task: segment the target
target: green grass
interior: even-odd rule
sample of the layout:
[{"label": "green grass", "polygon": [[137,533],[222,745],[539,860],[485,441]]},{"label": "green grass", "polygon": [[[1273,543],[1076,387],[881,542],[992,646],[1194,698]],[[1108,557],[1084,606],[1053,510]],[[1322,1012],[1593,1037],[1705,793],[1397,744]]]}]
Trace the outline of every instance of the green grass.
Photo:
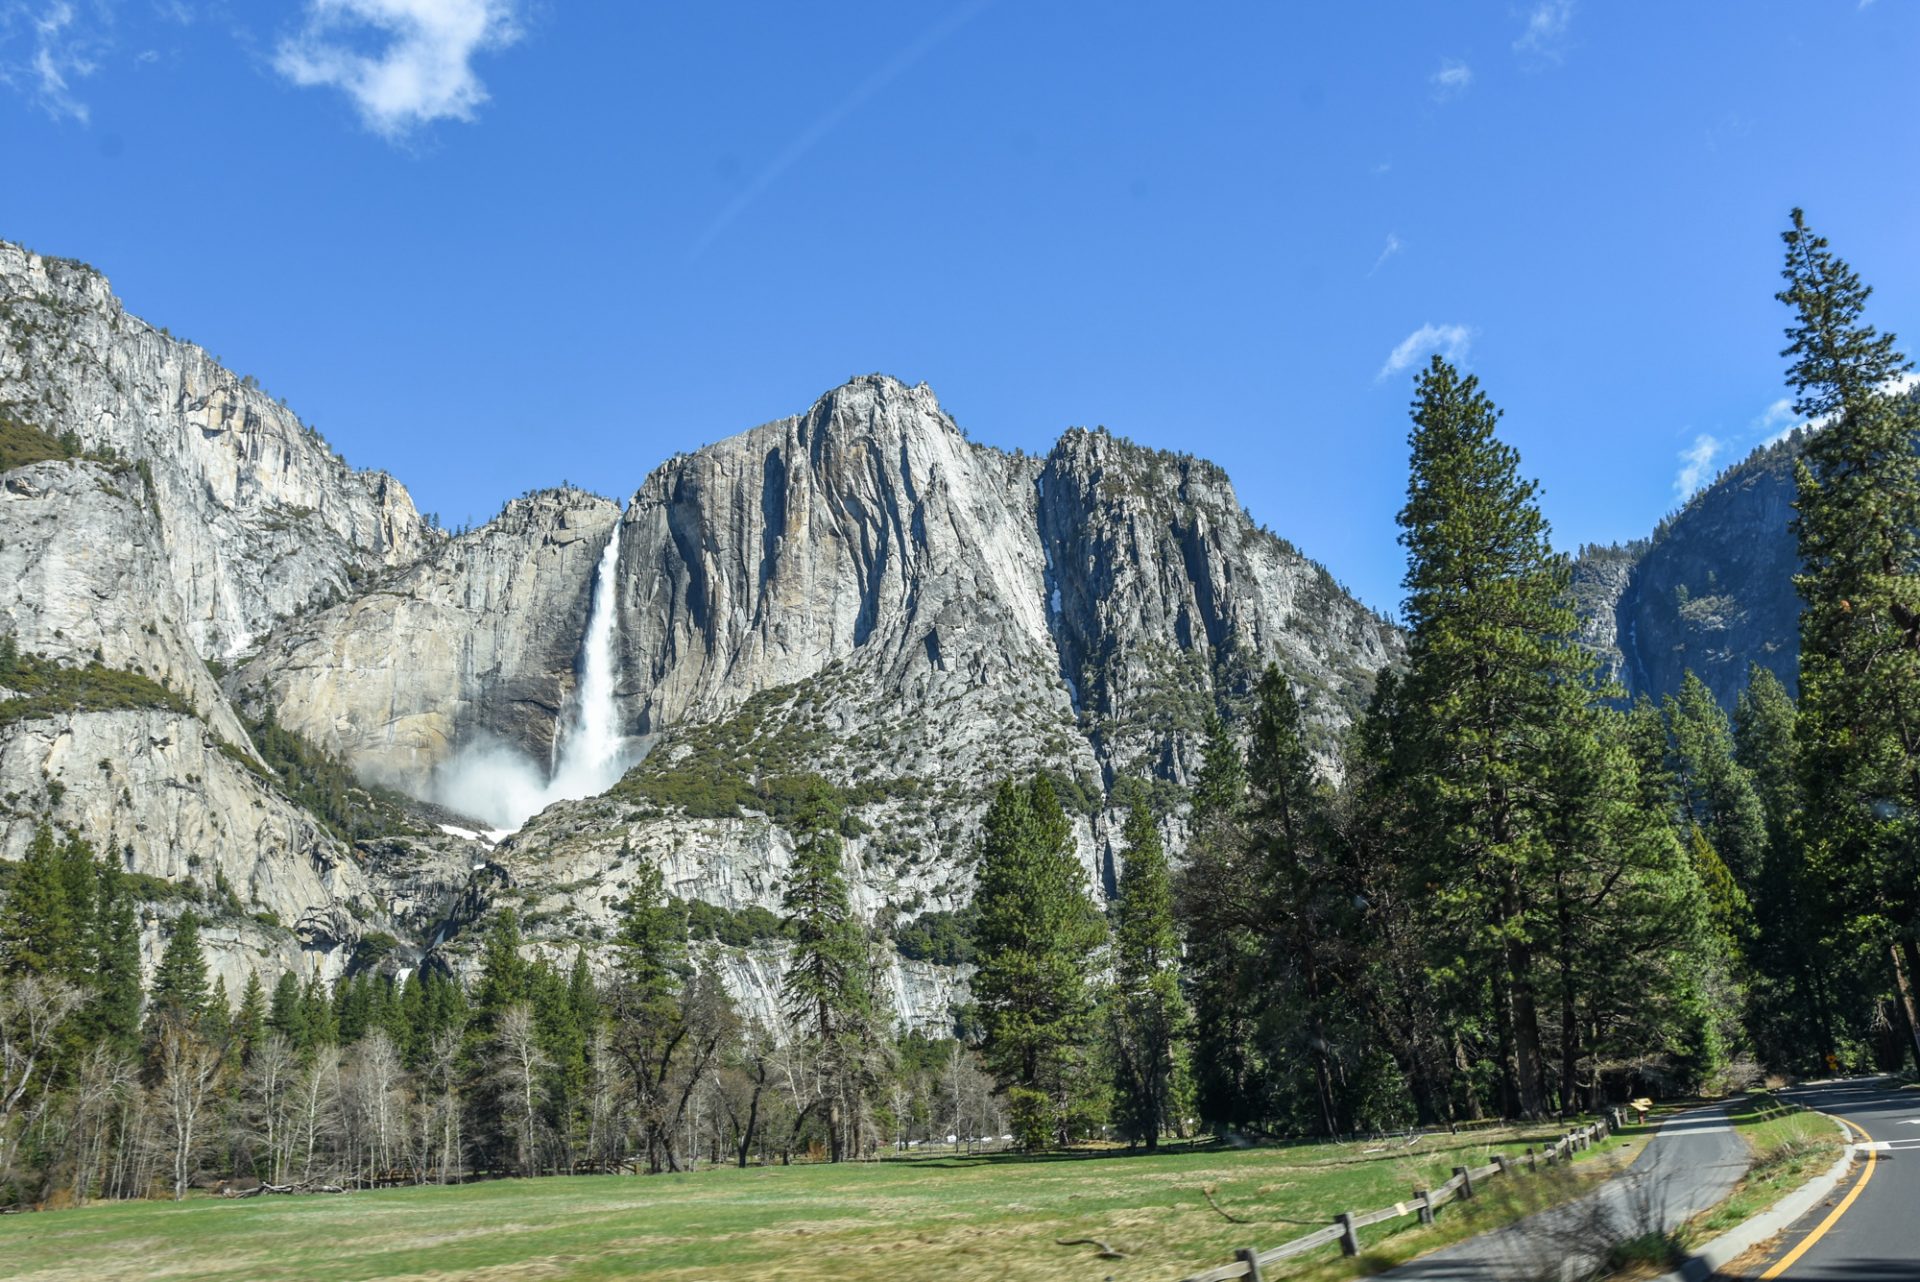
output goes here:
[{"label": "green grass", "polygon": [[1729,1116],[1754,1155],[1754,1162],[1729,1198],[1688,1226],[1689,1242],[1698,1245],[1740,1224],[1834,1165],[1846,1144],[1833,1120],[1808,1111],[1785,1111],[1774,1097],[1762,1093],[1729,1110]]},{"label": "green grass", "polygon": [[[1452,1168],[1553,1139],[1552,1132],[1427,1138],[1412,1147],[1367,1153],[1375,1145],[1297,1145],[1253,1150],[1179,1149],[1158,1155],[1019,1158],[923,1158],[862,1164],[711,1170],[680,1176],[561,1178],[289,1198],[116,1204],[0,1219],[0,1256],[15,1282],[133,1278],[358,1282],[382,1279],[828,1278],[850,1282],[925,1276],[967,1282],[1072,1279],[1165,1282],[1229,1260],[1238,1246],[1271,1246],[1324,1224],[1336,1211],[1372,1208],[1406,1198],[1416,1184],[1438,1184]],[[1578,1180],[1530,1176],[1506,1182],[1532,1200],[1487,1191],[1476,1203],[1444,1208],[1435,1230],[1366,1229],[1365,1270],[1501,1221],[1576,1186]],[[1329,1249],[1280,1277],[1351,1277],[1357,1269]],[[1099,1260],[1090,1246],[1057,1246],[1055,1238],[1100,1237],[1129,1257]],[[1233,1224],[1207,1204],[1208,1189],[1224,1211],[1249,1223]]]}]

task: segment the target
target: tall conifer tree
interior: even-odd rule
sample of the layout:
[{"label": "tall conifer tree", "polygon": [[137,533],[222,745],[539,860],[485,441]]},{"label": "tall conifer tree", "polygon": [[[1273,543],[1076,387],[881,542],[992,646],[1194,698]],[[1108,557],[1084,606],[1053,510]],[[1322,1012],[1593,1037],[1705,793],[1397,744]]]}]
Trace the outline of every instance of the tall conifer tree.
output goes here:
[{"label": "tall conifer tree", "polygon": [[167,945],[153,977],[149,1021],[159,1025],[191,1025],[197,1022],[207,1007],[209,996],[207,968],[201,944],[199,919],[192,910],[186,910],[174,921]]},{"label": "tall conifer tree", "polygon": [[1886,951],[1920,1063],[1920,1024],[1912,991],[1920,961],[1920,607],[1920,403],[1894,385],[1912,364],[1863,317],[1870,290],[1795,208],[1783,237],[1787,252],[1779,298],[1795,312],[1784,355],[1793,359],[1786,379],[1798,394],[1796,411],[1826,420],[1809,438],[1798,468],[1797,534],[1802,570],[1795,582],[1802,596],[1800,702],[1797,741],[1805,799],[1809,858],[1831,889],[1840,929]]},{"label": "tall conifer tree", "polygon": [[836,830],[837,816],[823,788],[815,788],[797,815],[798,842],[782,896],[786,926],[794,942],[782,984],[788,1010],[814,1047],[826,1084],[824,1095],[830,1157],[835,1163],[846,1159],[849,1127],[864,1107],[860,1043],[867,1032],[871,1012],[866,934],[854,916],[842,864],[842,843]]},{"label": "tall conifer tree", "polygon": [[1487,991],[1509,1099],[1520,1115],[1537,1118],[1546,1108],[1534,917],[1546,862],[1542,812],[1556,732],[1585,702],[1591,658],[1571,642],[1576,624],[1567,602],[1568,564],[1551,550],[1533,483],[1519,478],[1517,453],[1495,437],[1500,414],[1473,379],[1436,356],[1417,382],[1408,502],[1399,517],[1408,558],[1404,612],[1410,632],[1408,675],[1400,692],[1402,749],[1414,758],[1405,776],[1413,791],[1423,876],[1448,927],[1435,933],[1437,966],[1457,991]]},{"label": "tall conifer tree", "polygon": [[0,975],[17,976],[64,977],[76,944],[75,919],[70,902],[65,860],[49,826],[37,827],[0,909]]},{"label": "tall conifer tree", "polygon": [[1089,1055],[1094,1009],[1089,979],[1105,930],[1089,898],[1086,875],[1075,856],[1071,827],[1046,776],[1040,775],[1025,789],[1009,781],[1001,783],[983,821],[977,887],[975,941],[981,961],[972,984],[989,1065],[1006,1088],[1018,1140],[1031,1149],[1068,1141],[1092,1088]]},{"label": "tall conifer tree", "polygon": [[1179,946],[1174,924],[1171,879],[1166,853],[1154,818],[1144,801],[1134,800],[1123,831],[1127,849],[1118,888],[1113,944],[1112,1045],[1120,1087],[1121,1125],[1128,1135],[1153,1150],[1170,1122],[1177,1070],[1190,1018],[1179,986]]}]

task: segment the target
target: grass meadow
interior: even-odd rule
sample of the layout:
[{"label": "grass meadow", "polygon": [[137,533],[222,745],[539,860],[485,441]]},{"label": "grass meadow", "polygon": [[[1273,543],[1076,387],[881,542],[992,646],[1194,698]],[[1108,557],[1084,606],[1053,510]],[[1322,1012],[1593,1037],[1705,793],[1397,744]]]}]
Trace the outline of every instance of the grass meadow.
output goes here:
[{"label": "grass meadow", "polygon": [[[119,1203],[0,1219],[0,1274],[17,1282],[92,1282],[99,1279],[206,1279],[210,1282],[360,1282],[443,1279],[832,1279],[843,1282],[920,1277],[970,1282],[1006,1279],[1168,1282],[1230,1259],[1238,1246],[1268,1247],[1326,1224],[1336,1212],[1385,1206],[1446,1178],[1451,1168],[1552,1141],[1559,1131],[1543,1129],[1351,1144],[1304,1144],[1246,1149],[1176,1147],[1157,1155],[923,1157],[854,1164],[707,1170],[679,1175],[552,1178],[240,1200],[198,1196],[181,1203]],[[1268,1276],[1319,1279],[1372,1271],[1569,1194],[1585,1180],[1544,1176],[1522,1177],[1441,1212],[1439,1225],[1421,1231],[1413,1217],[1364,1231],[1367,1254],[1350,1264],[1333,1247]],[[1576,1170],[1599,1174],[1602,1153],[1631,1156],[1644,1138],[1630,1133],[1587,1155]],[[1127,1258],[1101,1259],[1093,1246],[1059,1246],[1057,1238],[1099,1238]]]}]

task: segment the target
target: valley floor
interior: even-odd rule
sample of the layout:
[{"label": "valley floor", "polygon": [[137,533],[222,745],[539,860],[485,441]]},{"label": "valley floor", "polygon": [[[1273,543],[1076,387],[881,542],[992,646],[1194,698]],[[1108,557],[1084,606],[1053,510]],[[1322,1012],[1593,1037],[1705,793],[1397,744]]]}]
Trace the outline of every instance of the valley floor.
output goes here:
[{"label": "valley floor", "polygon": [[[1074,1279],[1166,1282],[1229,1260],[1238,1246],[1269,1247],[1325,1224],[1336,1211],[1376,1208],[1443,1181],[1451,1167],[1548,1142],[1560,1132],[1550,1128],[1353,1144],[1309,1144],[1244,1150],[1175,1148],[1154,1156],[928,1157],[857,1164],[709,1170],[680,1176],[551,1178],[238,1201],[199,1196],[182,1203],[125,1203],[0,1219],[0,1257],[15,1282],[187,1278],[223,1282],[370,1282],[375,1279],[831,1278],[843,1282],[926,1276],[947,1280]],[[1539,1176],[1512,1181],[1516,1189],[1443,1211],[1437,1229],[1365,1230],[1372,1268],[1457,1237],[1573,1189],[1579,1181]],[[1355,1271],[1329,1249],[1277,1277],[1341,1277]],[[1090,1245],[1061,1246],[1056,1238],[1102,1238],[1128,1258],[1101,1260]]]}]

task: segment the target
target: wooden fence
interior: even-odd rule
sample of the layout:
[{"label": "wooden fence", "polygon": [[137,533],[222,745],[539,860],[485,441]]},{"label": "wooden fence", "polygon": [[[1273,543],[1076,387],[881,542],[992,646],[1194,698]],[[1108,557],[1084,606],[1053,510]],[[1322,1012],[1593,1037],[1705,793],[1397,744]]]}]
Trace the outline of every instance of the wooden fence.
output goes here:
[{"label": "wooden fence", "polygon": [[1605,1119],[1572,1131],[1538,1154],[1531,1146],[1521,1158],[1495,1157],[1492,1162],[1477,1168],[1455,1167],[1451,1178],[1434,1190],[1414,1190],[1413,1199],[1373,1211],[1342,1213],[1327,1227],[1269,1249],[1244,1248],[1237,1252],[1236,1262],[1186,1277],[1182,1282],[1229,1282],[1244,1278],[1262,1282],[1262,1267],[1338,1243],[1344,1255],[1353,1257],[1360,1252],[1360,1229],[1416,1214],[1422,1224],[1433,1224],[1437,1210],[1452,1200],[1470,1199],[1485,1181],[1560,1163],[1610,1135],[1622,1123],[1622,1115],[1616,1110]]}]

